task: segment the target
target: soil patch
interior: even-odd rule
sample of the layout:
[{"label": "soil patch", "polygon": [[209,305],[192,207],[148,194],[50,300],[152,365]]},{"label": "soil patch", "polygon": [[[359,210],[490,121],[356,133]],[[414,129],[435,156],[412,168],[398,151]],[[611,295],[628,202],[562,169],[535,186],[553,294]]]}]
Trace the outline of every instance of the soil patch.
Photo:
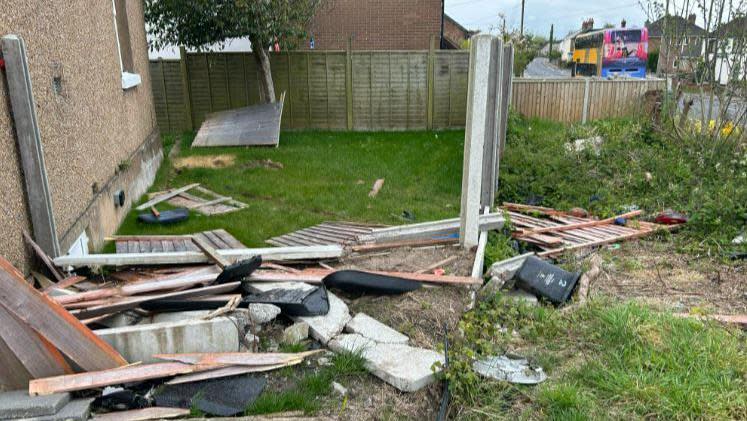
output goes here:
[{"label": "soil patch", "polygon": [[190,156],[175,158],[173,162],[173,167],[177,170],[196,168],[223,168],[233,166],[236,158],[234,155],[226,154],[221,154],[219,155],[206,155]]},{"label": "soil patch", "polygon": [[695,312],[704,311],[722,314],[747,314],[747,263],[741,262],[727,263],[721,262],[711,257],[696,257],[675,252],[673,244],[654,241],[627,242],[618,250],[609,250],[602,252],[605,259],[602,273],[591,286],[590,292],[591,296],[601,294],[620,298],[622,300],[636,299],[677,312]]}]

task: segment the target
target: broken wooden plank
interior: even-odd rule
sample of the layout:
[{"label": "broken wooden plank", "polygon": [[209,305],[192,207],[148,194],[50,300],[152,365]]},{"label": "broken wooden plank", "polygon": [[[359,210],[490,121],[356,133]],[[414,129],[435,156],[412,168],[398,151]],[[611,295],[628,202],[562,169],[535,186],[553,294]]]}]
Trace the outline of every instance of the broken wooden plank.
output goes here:
[{"label": "broken wooden plank", "polygon": [[[542,257],[552,256],[575,250],[602,245],[614,243],[621,241],[635,239],[654,234],[657,230],[648,230],[644,231],[639,231],[629,234],[616,236],[601,240],[587,242],[544,251],[537,254],[537,256]],[[676,225],[666,226],[661,225],[658,229],[670,231],[680,228]]]},{"label": "broken wooden plank", "polygon": [[19,361],[32,378],[46,377],[64,374],[72,373],[72,369],[58,350],[31,328],[20,320],[2,305],[0,307],[0,338],[8,349]]},{"label": "broken wooden plank", "polygon": [[63,289],[68,288],[77,284],[80,282],[85,281],[87,277],[74,275],[64,279],[61,281],[49,287],[44,289],[43,292],[47,293],[55,289]]},{"label": "broken wooden plank", "polygon": [[430,272],[438,268],[442,268],[444,266],[454,262],[458,259],[458,256],[451,256],[442,260],[430,265],[427,267],[419,270],[413,273],[419,274]]},{"label": "broken wooden plank", "polygon": [[186,273],[167,276],[139,282],[124,285],[120,287],[105,288],[73,294],[53,297],[56,302],[63,305],[71,303],[96,300],[118,296],[122,297],[168,290],[174,290],[212,283],[217,277],[219,272],[213,266],[196,270],[191,270]]},{"label": "broken wooden plank", "polygon": [[391,242],[367,244],[351,246],[350,249],[354,252],[363,253],[397,248],[412,247],[420,247],[455,244],[459,242],[458,238],[431,239],[427,239],[411,240]]},{"label": "broken wooden plank", "polygon": [[202,238],[198,236],[193,236],[192,240],[197,247],[213,262],[217,264],[219,267],[224,268],[230,265],[232,263],[227,259],[220,255],[215,248],[214,248],[206,241]]},{"label": "broken wooden plank", "polygon": [[[423,238],[430,238],[440,235],[449,235],[459,232],[460,218],[452,218],[443,220],[376,229],[369,234],[359,236],[360,242],[373,242],[394,241]],[[500,229],[504,223],[503,212],[479,215],[479,230],[484,231]]]},{"label": "broken wooden plank", "polygon": [[374,183],[371,190],[368,195],[371,199],[372,198],[376,197],[383,186],[385,181],[385,179],[381,178],[383,179],[377,179]]},{"label": "broken wooden plank", "polygon": [[76,317],[80,319],[90,319],[101,315],[114,313],[138,307],[141,304],[152,300],[169,299],[178,299],[198,297],[209,295],[218,294],[229,293],[235,290],[240,286],[240,282],[234,282],[219,285],[215,285],[201,288],[194,288],[183,291],[179,291],[161,294],[121,298],[110,302],[78,310],[74,310],[70,312]]},{"label": "broken wooden plank", "polygon": [[747,315],[743,314],[733,315],[724,315],[716,314],[702,315],[683,313],[674,313],[673,315],[677,317],[694,318],[700,320],[712,320],[727,324],[733,324],[738,326],[743,329],[747,329]]},{"label": "broken wooden plank", "polygon": [[302,360],[306,357],[324,351],[320,349],[316,350],[297,353],[261,353],[239,352],[205,353],[156,354],[152,357],[164,360],[196,365],[201,366],[205,365],[246,366],[262,366],[284,364],[298,360]]},{"label": "broken wooden plank", "polygon": [[[325,276],[338,271],[323,269],[307,269],[297,273],[287,273],[267,271],[255,271],[248,279],[249,282],[301,282],[313,284],[320,284]],[[382,271],[360,271],[363,272],[395,277],[421,282],[439,284],[466,285],[472,285],[481,284],[481,281],[471,277],[427,274],[423,273],[390,272]]]},{"label": "broken wooden plank", "polygon": [[[93,254],[82,256],[64,256],[54,259],[54,263],[59,266],[71,266],[75,267],[90,266],[110,266],[180,264],[209,263],[209,259],[203,252],[186,251],[188,252],[131,253],[121,254]],[[259,255],[265,261],[302,260],[337,258],[343,256],[343,248],[337,245],[319,245],[317,246],[232,249],[218,250],[217,253],[233,262],[246,259]]]},{"label": "broken wooden plank", "polygon": [[196,210],[202,207],[209,206],[210,206],[223,203],[232,200],[232,198],[230,197],[220,197],[218,198],[200,203],[196,203],[193,205],[186,206],[190,209],[195,210]]},{"label": "broken wooden plank", "polygon": [[44,265],[50,272],[57,282],[63,281],[64,277],[58,270],[55,266],[52,260],[36,242],[32,239],[28,233],[24,231],[23,234],[24,239],[27,243],[32,249],[37,257]]},{"label": "broken wooden plank", "polygon": [[538,228],[527,230],[522,230],[512,234],[515,237],[543,233],[573,230],[583,228],[594,227],[600,225],[604,225],[613,224],[617,218],[623,218],[625,219],[635,217],[640,215],[644,212],[640,210],[629,212],[612,217],[600,220],[594,220],[552,227]]},{"label": "broken wooden plank", "polygon": [[85,370],[93,370],[108,369],[120,366],[128,363],[112,347],[101,339],[61,306],[45,295],[36,290],[25,282],[19,272],[4,258],[0,257],[0,301],[5,308],[45,338],[79,366]]},{"label": "broken wooden plank", "polygon": [[[480,231],[478,239],[478,244],[476,250],[473,266],[471,273],[471,277],[478,279],[482,282],[483,274],[484,258],[485,250],[487,245],[488,237],[488,231]],[[486,206],[483,212],[485,214],[489,214],[489,208],[490,207]]]},{"label": "broken wooden plank", "polygon": [[178,418],[183,417],[187,418],[191,413],[190,409],[163,407],[146,407],[148,408],[111,412],[103,414],[99,413],[92,417],[93,421],[142,421],[158,419]]},{"label": "broken wooden plank", "polygon": [[29,394],[33,396],[76,391],[154,379],[220,368],[216,365],[197,365],[174,362],[163,362],[148,364],[134,364],[116,368],[101,370],[93,370],[89,372],[36,379],[29,382]]},{"label": "broken wooden plank", "polygon": [[0,335],[0,354],[2,357],[2,364],[0,364],[0,390],[18,390],[27,387],[29,381],[33,378],[15,354],[10,349]]},{"label": "broken wooden plank", "polygon": [[300,358],[286,363],[280,364],[260,366],[231,366],[197,373],[181,375],[165,383],[172,385],[225,377],[244,374],[270,371],[277,369],[300,364],[304,360]]},{"label": "broken wooden plank", "polygon": [[195,183],[183,187],[171,190],[148,201],[136,207],[135,209],[141,211],[150,208],[150,207],[167,200],[171,198],[198,186],[199,186],[199,183]]}]

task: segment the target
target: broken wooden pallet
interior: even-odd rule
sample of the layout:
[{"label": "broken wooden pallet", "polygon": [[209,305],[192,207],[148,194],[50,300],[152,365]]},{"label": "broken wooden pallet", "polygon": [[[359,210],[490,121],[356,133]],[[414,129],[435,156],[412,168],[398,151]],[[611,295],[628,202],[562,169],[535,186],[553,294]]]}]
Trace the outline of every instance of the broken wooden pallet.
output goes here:
[{"label": "broken wooden pallet", "polygon": [[[544,251],[537,255],[544,256],[550,256],[560,254],[567,251],[613,243],[638,238],[652,234],[663,229],[670,231],[678,226],[665,226],[637,220],[625,225],[615,225],[615,220],[619,217],[626,219],[640,215],[640,211],[628,212],[617,217],[600,220],[578,217],[553,209],[508,203],[504,203],[503,208],[510,218],[513,226],[519,228],[511,235],[516,239],[536,245]],[[542,218],[526,214],[543,216]]]},{"label": "broken wooden pallet", "polygon": [[[137,235],[133,236],[122,236],[110,237],[115,241],[116,253],[148,253],[182,251],[200,251],[196,244],[187,236],[175,235]],[[226,231],[222,229],[217,230],[205,231],[192,235],[205,242],[216,250],[227,249],[241,249],[247,247]]]},{"label": "broken wooden pallet", "polygon": [[224,214],[242,209],[247,206],[245,203],[235,200],[231,197],[221,195],[199,185],[199,183],[195,183],[179,188],[158,192],[149,193],[150,200],[136,208],[138,210],[144,210],[164,201],[174,206],[187,208],[206,215]]},{"label": "broken wooden pallet", "polygon": [[369,234],[376,228],[381,226],[349,222],[323,222],[323,223],[286,234],[271,238],[265,242],[269,244],[280,247],[287,246],[326,245],[341,245],[343,246],[357,243],[358,236]]}]

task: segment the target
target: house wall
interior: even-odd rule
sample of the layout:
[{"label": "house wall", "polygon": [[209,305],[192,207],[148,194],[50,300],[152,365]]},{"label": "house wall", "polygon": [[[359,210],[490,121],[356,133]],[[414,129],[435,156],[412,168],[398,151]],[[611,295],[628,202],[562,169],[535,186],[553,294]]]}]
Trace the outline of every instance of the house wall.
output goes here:
[{"label": "house wall", "polygon": [[[135,71],[143,78],[139,86],[123,91],[111,0],[50,2],[41,0],[5,0],[0,12],[0,35],[13,34],[21,36],[25,41],[54,214],[61,248],[64,253],[85,229],[94,246],[101,246],[104,236],[112,233],[125,214],[128,207],[114,209],[111,193],[121,188],[128,192],[142,192],[155,173],[161,152],[154,111],[141,0],[126,0]],[[0,203],[0,226],[4,227],[0,241],[0,254],[24,269],[28,268],[28,259],[21,235],[22,230],[32,232],[14,132],[4,72],[0,72],[0,173],[3,199]],[[61,89],[56,92],[52,83],[54,77],[60,77]]]},{"label": "house wall", "polygon": [[444,38],[448,39],[452,43],[459,48],[461,48],[463,42],[469,37],[462,28],[450,19],[444,19]]},{"label": "house wall", "polygon": [[[309,24],[309,32],[313,35],[315,42],[315,49],[326,50],[341,50],[346,48],[348,38],[353,37],[352,48],[358,50],[428,50],[430,35],[440,36],[442,7],[440,0],[327,0]],[[299,48],[308,50],[309,44],[307,39]]]}]

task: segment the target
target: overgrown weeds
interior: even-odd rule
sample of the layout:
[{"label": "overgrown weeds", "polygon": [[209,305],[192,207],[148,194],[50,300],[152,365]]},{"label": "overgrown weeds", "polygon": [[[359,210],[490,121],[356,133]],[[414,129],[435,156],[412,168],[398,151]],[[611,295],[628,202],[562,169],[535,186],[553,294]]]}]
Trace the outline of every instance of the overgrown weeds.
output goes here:
[{"label": "overgrown weeds", "polygon": [[[747,223],[747,151],[744,145],[736,141],[710,141],[696,133],[682,140],[656,132],[644,119],[601,120],[587,125],[575,125],[567,128],[559,124],[535,119],[527,120],[512,114],[510,120],[507,149],[501,166],[499,200],[534,204],[564,209],[582,207],[599,216],[611,216],[636,206],[652,214],[669,208],[684,212],[691,218],[682,233],[680,244],[691,251],[707,251],[717,254],[724,248],[732,248],[731,240],[742,231]],[[592,146],[578,151],[569,146],[572,140],[600,136],[603,140],[597,152]]]}]

